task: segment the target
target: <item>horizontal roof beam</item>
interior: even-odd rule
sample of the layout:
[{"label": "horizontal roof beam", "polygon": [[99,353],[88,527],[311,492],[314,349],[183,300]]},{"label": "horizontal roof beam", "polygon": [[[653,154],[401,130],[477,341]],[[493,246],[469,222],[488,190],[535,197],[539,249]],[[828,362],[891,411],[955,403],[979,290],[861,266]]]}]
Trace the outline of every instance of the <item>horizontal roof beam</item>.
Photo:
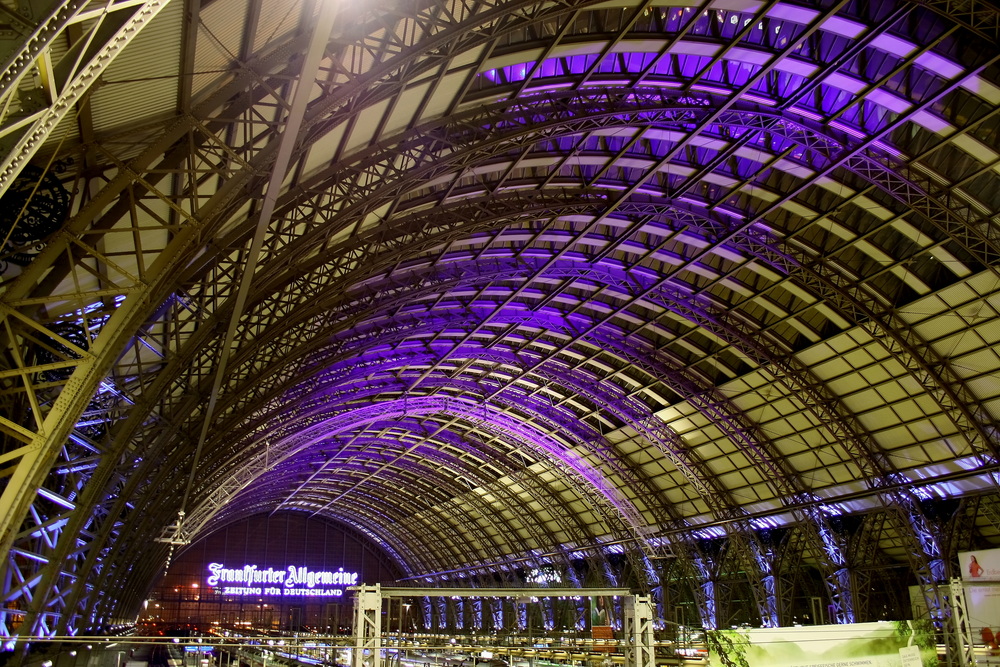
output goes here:
[{"label": "horizontal roof beam", "polygon": [[[610,596],[628,596],[633,595],[632,591],[626,588],[440,588],[418,587],[387,587],[381,586],[379,591],[383,598],[412,597],[496,597],[507,598],[530,597],[587,597]],[[359,587],[349,587],[349,590],[359,590]]]}]

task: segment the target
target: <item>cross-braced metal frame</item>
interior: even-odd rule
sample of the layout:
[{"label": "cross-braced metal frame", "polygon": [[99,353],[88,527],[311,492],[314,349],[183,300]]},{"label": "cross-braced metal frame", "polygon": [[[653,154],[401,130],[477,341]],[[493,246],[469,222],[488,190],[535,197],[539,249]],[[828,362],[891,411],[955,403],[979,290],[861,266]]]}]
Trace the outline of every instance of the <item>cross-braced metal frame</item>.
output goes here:
[{"label": "cross-braced metal frame", "polygon": [[[352,662],[352,667],[379,667],[382,663],[382,630],[381,619],[388,603],[390,619],[392,601],[415,600],[424,602],[429,610],[437,600],[448,604],[469,601],[474,605],[471,615],[477,628],[483,619],[485,604],[497,601],[510,601],[519,606],[552,598],[568,598],[582,601],[577,613],[586,613],[589,601],[597,598],[620,599],[622,613],[621,628],[626,667],[650,667],[655,664],[654,619],[653,608],[649,596],[636,596],[627,589],[578,587],[572,588],[492,588],[487,586],[472,588],[410,588],[373,585],[354,587],[355,635]],[[501,621],[496,627],[505,627]]]}]

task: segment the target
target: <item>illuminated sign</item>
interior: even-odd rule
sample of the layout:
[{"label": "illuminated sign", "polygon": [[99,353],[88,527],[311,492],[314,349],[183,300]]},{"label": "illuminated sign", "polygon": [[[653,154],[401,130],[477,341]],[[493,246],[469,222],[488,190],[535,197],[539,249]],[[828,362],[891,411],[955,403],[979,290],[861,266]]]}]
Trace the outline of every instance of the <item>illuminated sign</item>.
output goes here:
[{"label": "illuminated sign", "polygon": [[342,567],[335,571],[315,571],[303,566],[289,566],[284,569],[260,568],[256,565],[244,565],[240,568],[227,568],[223,563],[212,563],[208,565],[209,575],[206,580],[207,585],[214,588],[220,588],[223,595],[267,595],[316,597],[327,596],[339,597],[343,595],[343,587],[358,585],[359,574],[355,572],[345,572]]}]

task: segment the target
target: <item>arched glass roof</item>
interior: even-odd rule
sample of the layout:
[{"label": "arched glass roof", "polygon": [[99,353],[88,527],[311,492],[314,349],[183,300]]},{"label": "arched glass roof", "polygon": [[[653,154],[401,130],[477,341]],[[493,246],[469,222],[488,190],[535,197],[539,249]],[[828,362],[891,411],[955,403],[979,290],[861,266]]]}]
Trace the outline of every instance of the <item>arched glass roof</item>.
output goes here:
[{"label": "arched glass roof", "polygon": [[[920,585],[933,608],[961,550],[997,545],[997,425],[1000,412],[1000,171],[997,9],[988,3],[751,1],[375,2],[337,5],[295,0],[53,2],[14,27],[2,97],[3,127],[0,418],[5,596],[18,608],[1,611],[0,633],[68,634],[130,618],[175,551],[216,528],[260,512],[293,511],[336,520],[377,540],[412,580],[428,586],[516,578],[521,567],[593,561],[609,584],[656,592],[673,585],[697,607],[704,625],[726,624],[726,590],[750,590],[755,624],[786,625],[808,579],[834,605],[837,621],[868,620],[886,600],[905,613],[904,585]],[[775,592],[779,578],[801,582]]]}]

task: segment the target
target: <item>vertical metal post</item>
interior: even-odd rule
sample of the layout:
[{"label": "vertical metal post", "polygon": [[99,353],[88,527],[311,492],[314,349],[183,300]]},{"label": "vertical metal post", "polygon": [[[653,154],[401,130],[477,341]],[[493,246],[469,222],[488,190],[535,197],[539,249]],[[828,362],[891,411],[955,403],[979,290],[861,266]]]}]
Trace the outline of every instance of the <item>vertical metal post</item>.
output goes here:
[{"label": "vertical metal post", "polygon": [[356,588],[354,607],[354,646],[352,652],[351,667],[381,667],[381,618],[382,598],[380,584],[360,586]]},{"label": "vertical metal post", "polygon": [[624,612],[623,633],[625,660],[625,667],[655,667],[653,620],[653,607],[650,596],[635,596],[625,597],[623,606]]},{"label": "vertical metal post", "polygon": [[[962,647],[958,654],[958,666],[963,667],[971,667],[977,663],[974,651],[974,640],[972,632],[972,627],[969,621],[964,586],[961,579],[953,578],[950,582],[951,619],[946,619],[942,630],[946,633],[955,633],[957,637],[957,643]],[[946,636],[945,646],[954,645]],[[946,659],[949,665],[954,663],[949,655]]]}]

